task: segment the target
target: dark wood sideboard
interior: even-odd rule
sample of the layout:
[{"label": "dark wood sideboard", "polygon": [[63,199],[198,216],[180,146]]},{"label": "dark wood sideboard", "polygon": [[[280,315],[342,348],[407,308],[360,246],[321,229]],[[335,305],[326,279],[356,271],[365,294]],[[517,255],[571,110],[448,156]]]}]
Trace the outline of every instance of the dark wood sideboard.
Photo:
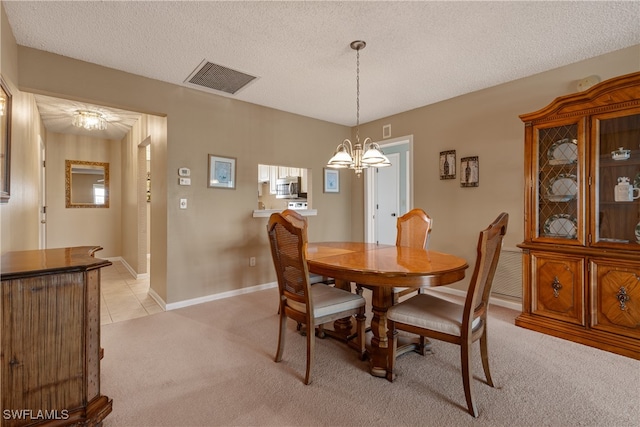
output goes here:
[{"label": "dark wood sideboard", "polygon": [[100,393],[100,365],[102,354],[100,343],[100,286],[101,268],[111,265],[110,261],[93,257],[102,247],[83,246],[66,248],[9,252],[2,255],[1,264],[2,295],[0,299],[0,361],[1,405],[0,426],[99,426],[112,409],[112,400]]}]

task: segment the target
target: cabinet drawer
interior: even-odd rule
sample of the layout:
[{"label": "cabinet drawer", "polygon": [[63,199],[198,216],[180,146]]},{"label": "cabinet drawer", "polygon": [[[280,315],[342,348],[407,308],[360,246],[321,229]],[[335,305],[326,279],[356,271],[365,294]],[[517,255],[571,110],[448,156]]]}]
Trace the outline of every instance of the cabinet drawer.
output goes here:
[{"label": "cabinet drawer", "polygon": [[592,313],[591,328],[634,338],[640,338],[640,263],[626,262],[618,262],[611,260],[605,260],[593,259],[591,263],[592,276],[591,281],[591,306]]},{"label": "cabinet drawer", "polygon": [[532,257],[534,270],[532,284],[533,297],[532,302],[532,313],[580,325],[585,325],[585,312],[584,305],[585,299],[583,290],[584,276],[584,259],[580,258],[555,254],[532,253]]}]

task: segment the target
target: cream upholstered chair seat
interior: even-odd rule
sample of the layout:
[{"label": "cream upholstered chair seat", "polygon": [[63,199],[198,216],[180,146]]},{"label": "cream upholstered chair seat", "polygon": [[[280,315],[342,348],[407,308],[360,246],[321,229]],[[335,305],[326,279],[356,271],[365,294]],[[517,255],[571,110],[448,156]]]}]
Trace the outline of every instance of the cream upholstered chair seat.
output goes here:
[{"label": "cream upholstered chair seat", "polygon": [[[359,308],[365,306],[365,301],[362,297],[331,286],[311,286],[311,297],[313,301],[313,315],[316,320],[336,313]],[[293,300],[287,300],[287,305],[292,308],[303,313],[307,311],[304,303],[297,302]]]},{"label": "cream upholstered chair seat", "polygon": [[[419,294],[402,303],[394,306],[389,309],[387,313],[387,318],[393,321],[416,326],[422,328],[457,336],[461,336],[464,309],[463,305],[455,303],[427,294]],[[472,323],[472,330],[475,330],[481,323],[481,318],[477,317]]]}]

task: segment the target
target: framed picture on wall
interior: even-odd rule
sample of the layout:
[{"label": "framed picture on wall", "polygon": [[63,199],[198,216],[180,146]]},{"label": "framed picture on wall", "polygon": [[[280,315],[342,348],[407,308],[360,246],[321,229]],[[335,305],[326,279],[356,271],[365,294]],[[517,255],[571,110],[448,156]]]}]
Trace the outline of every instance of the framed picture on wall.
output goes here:
[{"label": "framed picture on wall", "polygon": [[208,187],[211,188],[235,189],[236,185],[236,158],[229,157],[225,157],[209,154],[208,167]]},{"label": "framed picture on wall", "polygon": [[8,202],[10,195],[10,159],[11,137],[11,125],[12,97],[8,86],[0,75],[0,201],[4,203]]},{"label": "framed picture on wall", "polygon": [[324,193],[339,193],[339,170],[332,169],[328,168],[324,168]]},{"label": "framed picture on wall", "polygon": [[439,168],[440,178],[441,180],[448,179],[455,179],[456,175],[456,150],[449,150],[447,151],[440,152]]},{"label": "framed picture on wall", "polygon": [[461,187],[479,187],[479,163],[478,156],[473,156],[471,157],[467,157],[461,158],[461,165],[460,169],[461,173]]}]

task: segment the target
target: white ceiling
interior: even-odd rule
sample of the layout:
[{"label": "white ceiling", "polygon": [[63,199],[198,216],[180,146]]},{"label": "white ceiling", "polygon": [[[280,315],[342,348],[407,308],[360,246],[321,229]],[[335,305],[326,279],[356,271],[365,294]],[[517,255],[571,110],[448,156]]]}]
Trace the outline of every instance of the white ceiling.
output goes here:
[{"label": "white ceiling", "polygon": [[221,95],[344,125],[354,125],[356,121],[356,52],[349,47],[352,40],[366,40],[367,46],[360,54],[360,119],[363,123],[538,73],[640,43],[640,2],[524,1],[495,2],[421,1],[408,2],[218,1],[51,1],[37,2],[2,0],[18,44],[35,48],[183,86],[186,78],[205,60],[259,77],[255,81],[234,95]]}]

